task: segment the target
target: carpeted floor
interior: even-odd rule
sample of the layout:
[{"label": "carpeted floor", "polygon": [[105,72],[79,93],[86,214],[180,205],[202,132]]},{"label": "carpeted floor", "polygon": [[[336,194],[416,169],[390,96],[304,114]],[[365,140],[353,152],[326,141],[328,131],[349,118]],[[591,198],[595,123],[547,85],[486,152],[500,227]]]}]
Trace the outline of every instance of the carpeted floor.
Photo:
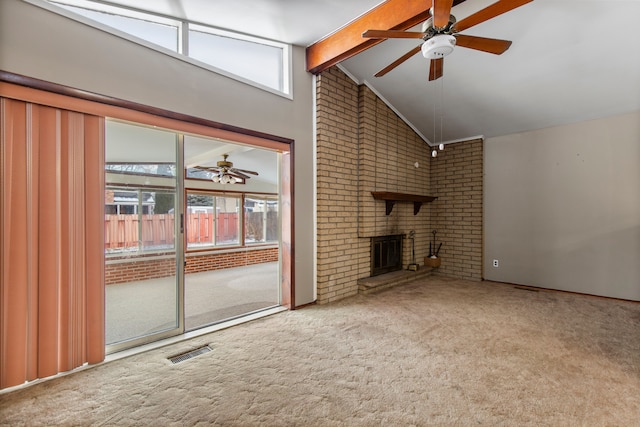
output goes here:
[{"label": "carpeted floor", "polygon": [[[72,374],[0,396],[0,425],[100,425],[359,426],[451,425],[520,426],[640,426],[640,304],[555,292],[533,292],[502,284],[429,277],[413,283],[323,306],[314,306],[273,316]],[[207,344],[214,350],[173,366],[167,357]]]}]

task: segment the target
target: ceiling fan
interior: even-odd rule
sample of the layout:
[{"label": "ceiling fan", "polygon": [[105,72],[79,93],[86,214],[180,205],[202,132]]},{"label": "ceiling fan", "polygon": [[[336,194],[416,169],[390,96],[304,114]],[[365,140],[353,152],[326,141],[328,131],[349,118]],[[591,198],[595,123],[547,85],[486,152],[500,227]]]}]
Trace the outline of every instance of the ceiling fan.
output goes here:
[{"label": "ceiling fan", "polygon": [[213,182],[225,184],[233,184],[251,178],[249,175],[259,175],[258,172],[235,168],[233,167],[233,163],[227,160],[228,154],[223,154],[223,160],[217,162],[217,166],[194,166],[194,168],[209,172],[213,174],[212,179]]},{"label": "ceiling fan", "polygon": [[464,30],[521,6],[534,0],[501,0],[459,21],[450,13],[454,0],[433,0],[430,18],[424,22],[421,32],[413,32],[397,30],[366,30],[361,37],[368,38],[386,39],[395,38],[413,38],[425,40],[422,44],[412,49],[404,55],[377,73],[375,77],[381,77],[417,53],[421,51],[424,57],[430,60],[429,82],[443,76],[443,57],[451,53],[456,45],[499,55],[505,52],[511,45],[512,41],[458,34]]}]

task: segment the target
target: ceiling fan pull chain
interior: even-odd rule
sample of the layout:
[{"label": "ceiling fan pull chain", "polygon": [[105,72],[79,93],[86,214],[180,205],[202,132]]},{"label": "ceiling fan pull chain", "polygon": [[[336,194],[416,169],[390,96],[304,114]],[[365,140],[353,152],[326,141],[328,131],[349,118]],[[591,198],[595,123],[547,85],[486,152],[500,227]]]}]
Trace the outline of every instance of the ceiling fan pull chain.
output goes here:
[{"label": "ceiling fan pull chain", "polygon": [[[435,147],[436,141],[437,143],[436,136],[436,113],[437,95],[435,95],[433,101],[433,139],[432,141]],[[437,151],[434,147],[431,152],[431,156],[435,158],[437,155]]]},{"label": "ceiling fan pull chain", "polygon": [[441,79],[441,101],[440,122],[440,139],[439,150],[441,146],[443,146],[443,122],[445,105],[444,92],[444,74]]}]

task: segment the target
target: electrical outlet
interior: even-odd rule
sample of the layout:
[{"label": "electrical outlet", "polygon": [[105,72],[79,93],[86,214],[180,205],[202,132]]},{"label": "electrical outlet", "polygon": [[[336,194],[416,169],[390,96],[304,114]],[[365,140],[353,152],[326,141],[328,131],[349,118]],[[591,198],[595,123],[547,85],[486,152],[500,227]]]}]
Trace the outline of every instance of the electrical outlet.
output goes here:
[{"label": "electrical outlet", "polygon": [[495,259],[493,261],[493,267],[494,267],[498,268],[499,266],[499,260]]}]

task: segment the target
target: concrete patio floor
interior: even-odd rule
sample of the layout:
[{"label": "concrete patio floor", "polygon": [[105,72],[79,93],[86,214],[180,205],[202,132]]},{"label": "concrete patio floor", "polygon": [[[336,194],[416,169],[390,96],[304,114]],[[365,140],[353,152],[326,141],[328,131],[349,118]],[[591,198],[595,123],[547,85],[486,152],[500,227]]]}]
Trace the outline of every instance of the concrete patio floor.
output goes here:
[{"label": "concrete patio floor", "polygon": [[[271,262],[220,270],[189,274],[185,275],[185,296],[184,301],[185,331],[189,331],[263,309],[279,305],[280,299],[278,262]],[[110,285],[106,286],[106,343],[112,344],[177,327],[177,289],[175,276],[170,277]]]}]

